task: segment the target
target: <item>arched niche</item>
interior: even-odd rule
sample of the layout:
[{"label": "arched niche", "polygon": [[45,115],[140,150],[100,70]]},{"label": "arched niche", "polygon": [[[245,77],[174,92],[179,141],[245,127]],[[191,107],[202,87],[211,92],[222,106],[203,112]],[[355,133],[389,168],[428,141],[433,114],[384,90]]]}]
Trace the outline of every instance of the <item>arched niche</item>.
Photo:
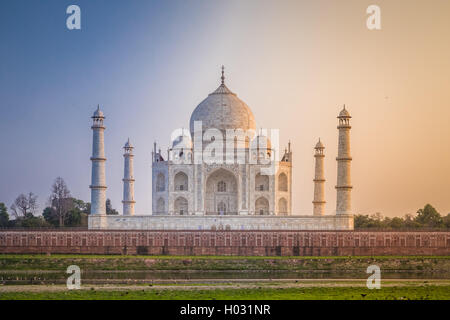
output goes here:
[{"label": "arched niche", "polygon": [[177,173],[174,178],[174,187],[175,191],[188,191],[188,177],[186,173],[180,171],[180,172]]},{"label": "arched niche", "polygon": [[255,215],[268,215],[269,213],[269,201],[264,197],[259,197],[255,202]]},{"label": "arched niche", "polygon": [[178,197],[175,201],[174,204],[174,208],[175,214],[180,215],[187,215],[188,213],[188,202],[186,198],[182,197]]},{"label": "arched niche", "polygon": [[278,191],[287,192],[288,190],[288,182],[287,175],[284,173],[280,173],[278,177]]},{"label": "arched niche", "polygon": [[[231,171],[221,168],[210,173],[206,180],[205,201],[205,206],[206,214],[217,215],[221,213],[228,215],[237,214],[238,212],[238,195],[237,180],[235,176]],[[220,209],[219,204],[221,204]]]}]

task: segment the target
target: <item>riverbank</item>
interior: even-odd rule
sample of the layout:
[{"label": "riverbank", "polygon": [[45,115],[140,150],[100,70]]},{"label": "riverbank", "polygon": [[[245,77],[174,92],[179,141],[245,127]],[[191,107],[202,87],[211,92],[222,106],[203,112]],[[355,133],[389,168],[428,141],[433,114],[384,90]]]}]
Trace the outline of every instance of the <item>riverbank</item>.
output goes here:
[{"label": "riverbank", "polygon": [[[331,257],[262,257],[174,256],[46,255],[0,255],[0,299],[201,299],[380,299],[450,299],[450,257],[442,256],[433,257],[429,256]],[[366,286],[367,275],[366,270],[369,265],[377,265],[381,268],[382,290],[369,290]],[[69,275],[65,272],[70,265],[79,266],[81,271],[81,290],[68,290],[65,284]]]}]

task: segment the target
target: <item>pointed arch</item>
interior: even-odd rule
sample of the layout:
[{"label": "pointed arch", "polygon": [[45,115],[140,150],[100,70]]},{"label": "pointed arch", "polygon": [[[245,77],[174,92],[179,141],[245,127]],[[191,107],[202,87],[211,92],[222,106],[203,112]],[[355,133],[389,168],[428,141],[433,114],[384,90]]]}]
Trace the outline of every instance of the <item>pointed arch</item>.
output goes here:
[{"label": "pointed arch", "polygon": [[165,212],[165,202],[163,198],[161,196],[157,201],[157,207],[156,209],[157,213],[161,214]]},{"label": "pointed arch", "polygon": [[280,198],[278,202],[278,211],[279,215],[287,215],[288,212],[287,207],[287,200],[284,198]]},{"label": "pointed arch", "polygon": [[186,198],[182,197],[178,197],[175,201],[174,204],[174,208],[175,214],[183,215],[187,215],[188,213],[188,202]]},{"label": "pointed arch", "polygon": [[156,186],[156,190],[157,192],[161,192],[165,191],[165,176],[164,174],[160,172],[157,176]]},{"label": "pointed arch", "polygon": [[264,197],[259,197],[255,202],[255,215],[268,215],[269,213],[269,201]]},{"label": "pointed arch", "polygon": [[187,174],[181,171],[177,173],[174,178],[174,187],[175,191],[188,191],[189,180]]},{"label": "pointed arch", "polygon": [[226,210],[222,210],[226,215],[237,214],[238,210],[238,183],[235,174],[231,171],[220,167],[219,169],[215,170],[209,174],[206,180],[205,191],[205,208],[206,214],[216,215],[220,215],[219,203],[223,201]]},{"label": "pointed arch", "polygon": [[284,173],[280,173],[278,177],[278,191],[288,192],[288,182],[287,175]]}]

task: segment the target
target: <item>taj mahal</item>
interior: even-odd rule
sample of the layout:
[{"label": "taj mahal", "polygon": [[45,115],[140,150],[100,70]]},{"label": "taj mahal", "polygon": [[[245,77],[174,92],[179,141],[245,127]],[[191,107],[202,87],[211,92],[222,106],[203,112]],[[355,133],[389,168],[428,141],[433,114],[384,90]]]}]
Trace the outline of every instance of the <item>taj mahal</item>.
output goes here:
[{"label": "taj mahal", "polygon": [[134,157],[132,144],[129,139],[124,146],[123,215],[106,215],[106,176],[105,169],[106,159],[104,149],[105,117],[99,106],[92,116],[93,146],[92,150],[91,213],[89,217],[89,229],[96,230],[353,230],[353,217],[351,209],[351,194],[350,115],[345,106],[338,116],[337,188],[336,214],[325,214],[324,144],[319,140],[314,148],[315,172],[313,179],[314,195],[311,215],[296,215],[292,210],[292,170],[292,151],[290,142],[284,150],[280,151],[277,131],[271,130],[270,138],[267,130],[257,130],[253,114],[249,106],[225,85],[224,67],[219,87],[205,98],[194,110],[190,118],[189,129],[175,129],[167,152],[162,153],[154,142],[151,161],[152,171],[152,214],[135,214],[134,184],[135,180],[133,167]]}]

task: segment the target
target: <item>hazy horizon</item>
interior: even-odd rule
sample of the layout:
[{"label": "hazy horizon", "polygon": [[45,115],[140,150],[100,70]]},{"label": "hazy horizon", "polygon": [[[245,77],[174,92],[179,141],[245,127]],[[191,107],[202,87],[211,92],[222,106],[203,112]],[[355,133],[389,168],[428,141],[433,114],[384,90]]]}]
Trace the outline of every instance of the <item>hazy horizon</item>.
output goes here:
[{"label": "hazy horizon", "polygon": [[[115,209],[122,213],[123,145],[129,137],[135,147],[135,184],[136,214],[151,214],[151,151],[156,140],[165,154],[173,129],[188,128],[190,115],[197,105],[220,84],[220,66],[225,65],[226,85],[250,106],[258,127],[280,129],[280,146],[282,150],[291,140],[293,153],[293,214],[312,214],[314,163],[314,146],[320,136],[325,146],[325,181],[326,214],[334,213],[336,194],[337,116],[344,103],[351,114],[352,185],[353,213],[359,214],[381,213],[386,216],[400,216],[413,213],[429,202],[443,215],[450,213],[450,67],[449,18],[450,2],[441,0],[430,3],[424,0],[408,1],[325,0],[313,1],[284,0],[208,1],[129,1],[125,2],[48,0],[43,1],[9,0],[0,5],[0,32],[2,39],[0,54],[0,95],[1,133],[0,199],[8,208],[20,193],[33,192],[39,196],[39,214],[44,209],[51,185],[57,176],[63,177],[74,197],[90,202],[91,150],[92,146],[91,117],[98,103],[105,114],[105,135],[107,196]],[[371,31],[366,28],[366,8],[373,3],[381,7],[382,30]],[[71,3],[81,7],[81,30],[67,30],[66,25],[66,9]]]}]

